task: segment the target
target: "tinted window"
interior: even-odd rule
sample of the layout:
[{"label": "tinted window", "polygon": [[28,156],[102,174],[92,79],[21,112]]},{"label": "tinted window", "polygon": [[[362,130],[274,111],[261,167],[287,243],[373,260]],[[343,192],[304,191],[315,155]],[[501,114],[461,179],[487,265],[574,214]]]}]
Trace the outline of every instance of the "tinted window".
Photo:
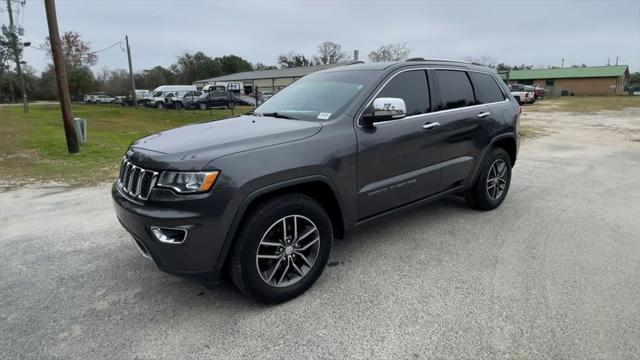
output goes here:
[{"label": "tinted window", "polygon": [[436,70],[438,78],[441,100],[442,98],[442,105],[441,109],[450,109],[473,105],[475,104],[473,88],[466,73],[462,71]]},{"label": "tinted window", "polygon": [[429,98],[426,71],[420,70],[418,71],[409,71],[398,74],[388,82],[376,98],[386,97],[399,98],[404,99],[407,110],[407,116],[427,113],[429,110]]},{"label": "tinted window", "polygon": [[360,94],[364,88],[380,75],[377,71],[345,71],[320,72],[308,75],[295,82],[273,95],[269,100],[258,107],[254,112],[261,113],[267,113],[278,112],[302,120],[323,120],[333,119],[344,111],[350,104],[352,99]]},{"label": "tinted window", "polygon": [[502,101],[504,100],[504,96],[499,86],[496,82],[493,77],[487,74],[473,72],[469,72],[470,75],[473,81],[475,88],[478,101],[483,104]]}]

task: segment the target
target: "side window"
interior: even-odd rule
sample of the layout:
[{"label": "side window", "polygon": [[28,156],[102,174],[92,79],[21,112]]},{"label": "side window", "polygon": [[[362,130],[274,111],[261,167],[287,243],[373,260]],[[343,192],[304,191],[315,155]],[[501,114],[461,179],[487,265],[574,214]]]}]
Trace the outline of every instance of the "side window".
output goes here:
[{"label": "side window", "polygon": [[484,104],[501,101],[505,100],[504,95],[499,86],[492,76],[487,74],[474,72],[469,73],[473,82],[476,92],[476,96],[479,102],[480,103]]},{"label": "side window", "polygon": [[429,97],[426,73],[424,70],[417,70],[413,71],[407,71],[397,75],[389,81],[377,96],[377,98],[385,97],[400,98],[404,100],[407,110],[407,116],[422,114],[429,112]]},{"label": "side window", "polygon": [[457,108],[474,105],[475,103],[473,88],[466,72],[453,70],[437,70],[437,72],[440,94],[442,100],[442,104],[440,110],[452,109]]}]

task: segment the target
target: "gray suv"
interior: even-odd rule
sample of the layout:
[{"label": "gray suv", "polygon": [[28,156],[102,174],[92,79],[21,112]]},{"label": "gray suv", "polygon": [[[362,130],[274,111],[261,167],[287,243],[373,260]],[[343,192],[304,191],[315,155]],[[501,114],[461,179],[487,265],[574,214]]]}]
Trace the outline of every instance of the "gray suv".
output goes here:
[{"label": "gray suv", "polygon": [[519,145],[518,127],[520,108],[505,85],[492,69],[471,63],[414,59],[406,62],[355,64],[333,68],[308,75],[287,87],[250,113],[223,120],[194,124],[148,136],[132,143],[123,160],[119,177],[112,190],[117,218],[131,235],[139,251],[164,271],[197,279],[207,285],[215,284],[222,273],[227,273],[241,292],[262,302],[273,303],[283,302],[304,292],[318,279],[329,259],[333,240],[344,237],[351,229],[386,215],[427,203],[450,194],[464,196],[472,207],[488,211],[498,207],[507,195]]}]

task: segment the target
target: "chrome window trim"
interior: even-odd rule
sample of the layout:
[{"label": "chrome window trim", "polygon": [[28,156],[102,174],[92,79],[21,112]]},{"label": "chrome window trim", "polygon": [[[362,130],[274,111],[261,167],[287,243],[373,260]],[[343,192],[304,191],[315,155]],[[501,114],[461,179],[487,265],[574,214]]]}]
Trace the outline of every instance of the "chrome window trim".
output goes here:
[{"label": "chrome window trim", "polygon": [[[496,80],[492,73],[484,71],[455,68],[431,67],[412,67],[410,68],[401,70],[393,74],[383,84],[374,94],[359,112],[356,118],[356,125],[360,128],[364,128],[360,122],[365,109],[371,105],[373,101],[389,82],[399,74],[403,72],[421,70],[425,71],[428,70],[444,70],[455,71],[474,72],[486,74],[492,77],[502,92],[506,100],[495,102],[462,107],[458,108],[441,110],[415,115],[408,116],[398,119],[394,119],[383,121],[373,123],[374,127],[376,125],[394,122],[420,117],[467,109],[494,104],[499,104],[511,101],[504,92],[504,90]],[[426,81],[429,81],[428,76]]]}]

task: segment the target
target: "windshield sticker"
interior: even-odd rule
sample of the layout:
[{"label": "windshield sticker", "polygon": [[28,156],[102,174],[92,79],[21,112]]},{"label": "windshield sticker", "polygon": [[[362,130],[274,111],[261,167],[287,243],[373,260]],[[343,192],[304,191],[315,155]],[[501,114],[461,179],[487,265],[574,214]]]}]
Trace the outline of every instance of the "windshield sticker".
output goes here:
[{"label": "windshield sticker", "polygon": [[331,113],[323,113],[325,112],[321,113],[317,116],[317,119],[324,120],[328,120],[331,115]]}]

